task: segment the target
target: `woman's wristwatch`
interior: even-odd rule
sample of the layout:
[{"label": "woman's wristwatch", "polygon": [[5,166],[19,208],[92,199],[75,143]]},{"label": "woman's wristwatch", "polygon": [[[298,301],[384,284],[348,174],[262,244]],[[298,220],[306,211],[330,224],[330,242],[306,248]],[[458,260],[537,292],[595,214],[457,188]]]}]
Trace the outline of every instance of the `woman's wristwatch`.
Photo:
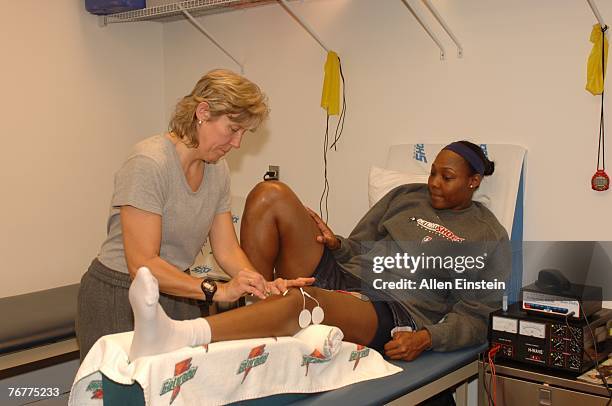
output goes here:
[{"label": "woman's wristwatch", "polygon": [[213,298],[217,290],[217,285],[215,281],[209,278],[204,278],[201,283],[201,289],[204,293],[207,304],[211,305],[213,302]]}]

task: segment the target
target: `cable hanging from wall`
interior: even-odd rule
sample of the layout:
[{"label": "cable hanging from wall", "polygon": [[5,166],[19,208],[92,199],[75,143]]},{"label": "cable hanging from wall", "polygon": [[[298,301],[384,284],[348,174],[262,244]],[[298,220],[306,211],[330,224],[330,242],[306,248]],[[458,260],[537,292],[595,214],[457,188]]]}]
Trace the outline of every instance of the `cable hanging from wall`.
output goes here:
[{"label": "cable hanging from wall", "polygon": [[[324,175],[324,185],[319,204],[319,215],[327,224],[329,217],[328,199],[329,197],[330,187],[327,172],[328,163],[327,156],[328,151],[332,149],[337,150],[337,144],[342,134],[346,115],[346,101],[345,82],[340,59],[335,52],[329,50],[325,68],[325,75],[321,102],[321,106],[326,112],[326,124],[323,149]],[[334,135],[333,143],[329,146],[329,132],[330,116],[339,115]],[[340,84],[340,80],[342,83],[342,104],[341,109],[339,96]]]},{"label": "cable hanging from wall", "polygon": [[[324,69],[325,72],[321,102],[321,106],[326,112],[326,124],[323,149],[324,177],[324,185],[319,204],[319,215],[326,224],[329,219],[328,201],[330,189],[328,177],[328,160],[327,155],[328,151],[332,149],[337,150],[337,146],[342,134],[346,115],[345,81],[341,65],[340,59],[336,53],[328,48],[301,16],[296,13],[286,0],[278,0],[281,4],[302,26],[319,44],[327,53],[327,57]],[[339,115],[333,140],[330,146],[330,116]],[[342,106],[340,106],[340,83],[342,83]]]},{"label": "cable hanging from wall", "polygon": [[607,63],[608,43],[605,33],[609,28],[603,21],[593,1],[587,0],[591,8],[599,23],[594,25],[591,33],[590,40],[594,44],[588,59],[587,66],[587,79],[586,90],[595,95],[601,95],[600,118],[597,158],[597,165],[595,174],[591,177],[591,188],[596,191],[604,191],[609,189],[609,178],[605,171],[605,138],[604,115],[604,102],[605,72]]}]

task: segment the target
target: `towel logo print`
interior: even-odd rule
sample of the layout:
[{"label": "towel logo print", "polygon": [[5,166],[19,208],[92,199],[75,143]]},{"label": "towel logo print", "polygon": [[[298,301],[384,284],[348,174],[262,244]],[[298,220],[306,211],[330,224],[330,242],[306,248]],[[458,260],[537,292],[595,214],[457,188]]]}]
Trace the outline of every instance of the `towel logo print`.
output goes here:
[{"label": "towel logo print", "polygon": [[316,349],[309,355],[303,355],[302,362],[301,366],[306,366],[306,371],[305,376],[308,376],[309,368],[309,364],[318,364],[328,362],[331,360],[331,356],[326,356]]},{"label": "towel logo print", "polygon": [[422,243],[426,243],[433,240],[434,239],[430,236],[429,235],[425,236],[422,240]]},{"label": "towel logo print", "polygon": [[418,218],[416,221],[418,225],[428,231],[436,234],[453,242],[464,242],[465,238],[460,237],[450,230],[442,225]]},{"label": "towel logo print", "polygon": [[92,399],[103,399],[103,394],[102,381],[100,380],[92,380],[88,385],[86,389],[86,392],[92,392],[91,400]]},{"label": "towel logo print", "polygon": [[369,354],[370,349],[369,348],[362,345],[357,345],[357,349],[351,352],[350,359],[349,357],[349,362],[355,361],[355,362],[353,369],[354,371],[358,365],[361,358],[366,358]]},{"label": "towel logo print", "polygon": [[198,368],[191,365],[192,357],[176,363],[174,371],[174,377],[163,382],[159,397],[171,391],[172,393],[169,404],[172,404],[178,395],[183,384],[188,381],[194,378],[195,375]]},{"label": "towel logo print", "polygon": [[237,375],[244,373],[241,383],[242,384],[246,378],[252,368],[262,365],[266,362],[269,354],[268,352],[264,352],[265,344],[252,348],[250,351],[247,359],[241,362],[240,366],[237,372]]},{"label": "towel logo print", "polygon": [[318,364],[327,362],[331,360],[333,356],[332,349],[334,345],[333,341],[333,329],[330,329],[328,333],[324,342],[323,349],[323,354],[319,350],[315,348],[313,352],[309,355],[304,355],[303,357],[301,366],[306,366],[306,371],[305,376],[307,376],[309,371],[309,366],[311,363]]}]

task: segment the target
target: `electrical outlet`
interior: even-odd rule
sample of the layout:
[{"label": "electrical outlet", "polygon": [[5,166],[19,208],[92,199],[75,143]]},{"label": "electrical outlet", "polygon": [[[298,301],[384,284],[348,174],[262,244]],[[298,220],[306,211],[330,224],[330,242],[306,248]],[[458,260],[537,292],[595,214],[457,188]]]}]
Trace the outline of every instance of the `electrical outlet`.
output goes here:
[{"label": "electrical outlet", "polygon": [[280,178],[280,166],[270,165],[268,171],[274,173],[274,175],[270,177],[273,178],[276,180],[279,180]]}]

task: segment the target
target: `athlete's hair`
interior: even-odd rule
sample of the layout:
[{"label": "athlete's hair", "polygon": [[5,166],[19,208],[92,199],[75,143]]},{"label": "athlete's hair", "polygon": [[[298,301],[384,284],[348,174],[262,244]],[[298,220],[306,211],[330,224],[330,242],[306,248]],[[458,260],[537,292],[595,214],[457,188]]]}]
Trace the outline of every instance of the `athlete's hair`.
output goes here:
[{"label": "athlete's hair", "polygon": [[[469,148],[476,153],[481,160],[483,164],[484,168],[484,172],[483,176],[488,176],[492,175],[495,169],[495,165],[493,161],[489,160],[480,146],[471,142],[463,140],[458,143],[460,143]],[[477,172],[473,166],[466,160],[466,162],[470,169],[470,175],[476,174]]]}]

